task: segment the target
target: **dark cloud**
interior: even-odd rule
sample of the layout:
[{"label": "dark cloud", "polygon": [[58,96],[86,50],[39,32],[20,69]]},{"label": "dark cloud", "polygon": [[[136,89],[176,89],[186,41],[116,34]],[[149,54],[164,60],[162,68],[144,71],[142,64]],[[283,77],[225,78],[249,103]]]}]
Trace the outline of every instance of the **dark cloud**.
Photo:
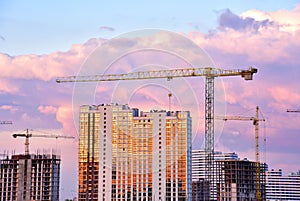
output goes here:
[{"label": "dark cloud", "polygon": [[100,26],[99,29],[101,31],[107,31],[112,32],[116,30],[112,27],[106,26]]},{"label": "dark cloud", "polygon": [[257,21],[253,18],[248,17],[244,18],[242,18],[239,16],[233,13],[232,13],[230,9],[227,9],[220,15],[219,20],[219,27],[221,30],[227,28],[229,28],[240,31],[247,30],[252,30],[256,31],[261,27],[265,27],[273,24],[274,23],[269,20]]},{"label": "dark cloud", "polygon": [[5,41],[5,38],[4,37],[0,35],[0,40]]}]

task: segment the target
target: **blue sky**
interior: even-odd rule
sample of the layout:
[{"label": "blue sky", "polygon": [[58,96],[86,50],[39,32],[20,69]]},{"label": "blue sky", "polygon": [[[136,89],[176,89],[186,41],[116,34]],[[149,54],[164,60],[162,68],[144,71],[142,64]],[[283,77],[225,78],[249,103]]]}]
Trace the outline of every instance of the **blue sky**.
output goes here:
[{"label": "blue sky", "polygon": [[[273,11],[281,9],[292,9],[298,1],[294,0],[262,1],[258,0],[252,1],[244,1],[232,0],[228,1],[216,0],[203,2],[199,1],[184,1],[176,2],[168,0],[169,1],[40,1],[36,0],[20,1],[8,1],[0,0],[0,51],[9,55],[34,54],[47,54],[58,50],[67,51],[73,43],[84,43],[90,38],[97,37],[110,38],[129,31],[146,28],[154,28],[165,29],[178,32],[187,32],[195,30],[206,32],[213,28],[217,25],[219,13],[228,8],[233,12],[238,14],[251,9],[257,9],[267,11]],[[104,28],[109,27],[113,29]]]}]

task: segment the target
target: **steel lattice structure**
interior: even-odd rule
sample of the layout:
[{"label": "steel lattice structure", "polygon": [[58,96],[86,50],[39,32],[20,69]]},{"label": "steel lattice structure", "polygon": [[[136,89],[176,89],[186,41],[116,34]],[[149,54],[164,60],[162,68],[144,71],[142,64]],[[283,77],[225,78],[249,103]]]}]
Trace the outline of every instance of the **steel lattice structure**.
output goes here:
[{"label": "steel lattice structure", "polygon": [[[76,76],[58,77],[56,80],[57,83],[74,82],[97,82],[108,81],[131,80],[154,79],[168,78],[169,79],[183,77],[189,77],[202,76],[206,77],[205,84],[205,140],[206,162],[205,170],[206,180],[210,182],[210,186],[213,186],[214,178],[214,167],[213,163],[214,159],[214,77],[236,76],[240,76],[247,80],[252,80],[253,74],[258,72],[256,68],[251,67],[247,70],[236,69],[232,70],[221,69],[219,68],[206,67],[204,68],[185,68],[164,70],[142,71],[119,74],[88,75],[86,76]],[[211,196],[208,200],[214,200]]]}]

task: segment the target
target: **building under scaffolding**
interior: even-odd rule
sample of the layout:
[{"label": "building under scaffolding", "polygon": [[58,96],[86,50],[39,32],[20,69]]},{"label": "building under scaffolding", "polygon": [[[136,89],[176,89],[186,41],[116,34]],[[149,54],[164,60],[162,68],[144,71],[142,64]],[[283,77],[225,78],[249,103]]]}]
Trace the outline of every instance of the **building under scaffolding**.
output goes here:
[{"label": "building under scaffolding", "polygon": [[61,160],[59,155],[37,154],[35,155],[12,155],[10,159],[7,155],[5,159],[0,159],[0,201],[4,201],[9,200],[13,201],[32,200],[44,200],[55,201],[59,200],[59,190],[60,168],[60,164]]},{"label": "building under scaffolding", "polygon": [[[256,200],[256,163],[245,159],[243,160],[216,160],[217,180],[217,193],[219,201],[241,201],[245,200],[254,201]],[[261,186],[261,192],[262,200],[265,200],[265,175],[266,165],[261,164],[261,172],[260,176],[261,180],[260,182]]]}]

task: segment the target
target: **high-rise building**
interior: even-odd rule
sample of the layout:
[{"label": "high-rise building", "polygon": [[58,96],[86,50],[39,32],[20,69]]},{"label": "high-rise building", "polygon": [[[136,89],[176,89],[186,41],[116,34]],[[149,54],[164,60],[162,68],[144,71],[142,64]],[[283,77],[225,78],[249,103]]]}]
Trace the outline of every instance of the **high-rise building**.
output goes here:
[{"label": "high-rise building", "polygon": [[60,157],[57,155],[39,154],[34,155],[12,155],[10,159],[7,155],[7,157],[0,160],[0,201],[4,201],[11,200],[9,201],[38,200],[44,200],[55,201],[59,200],[59,189],[60,167]]},{"label": "high-rise building", "polygon": [[281,169],[277,170],[272,169],[272,170],[266,172],[266,200],[269,201],[273,201],[290,200],[288,201],[296,200],[300,200],[300,170],[296,173],[292,173],[286,176],[283,176],[282,171]]},{"label": "high-rise building", "polygon": [[182,111],[170,112],[153,110],[149,112],[143,112],[136,109],[131,109],[126,105],[106,104],[95,106],[80,106],[80,129],[79,152],[79,191],[78,200],[156,200],[191,200],[192,187],[191,166],[192,168],[191,157],[191,120],[190,113]]},{"label": "high-rise building", "polygon": [[[200,149],[198,150],[192,150],[192,179],[193,181],[197,181],[200,179],[205,179],[205,151],[204,149]],[[233,152],[231,153],[223,153],[219,151],[215,151],[214,155],[214,159],[217,160],[237,160],[239,159],[237,154]]]},{"label": "high-rise building", "polygon": [[[250,161],[246,159],[242,160],[216,160],[217,180],[216,184],[217,186],[217,196],[218,200],[223,201],[253,200],[254,201],[256,200],[256,185],[257,181],[256,172],[256,166],[257,168],[256,162]],[[260,186],[261,196],[262,200],[265,200],[265,171],[267,167],[263,163],[261,166],[260,182]]]},{"label": "high-rise building", "polygon": [[[217,187],[216,185],[213,187],[209,188],[208,183],[205,179],[205,151],[204,149],[201,149],[197,150],[192,150],[192,169],[193,191],[193,200],[197,201],[204,200],[208,200],[209,198],[217,200]],[[223,153],[219,151],[215,151],[214,156],[214,161],[213,166],[214,168],[213,175],[216,175],[217,171],[216,169],[216,165],[215,161],[218,160],[238,160],[238,156],[235,152],[229,153]],[[215,177],[215,182],[212,183],[216,184],[216,178]],[[210,190],[210,196],[209,194],[204,192],[209,192]]]}]

